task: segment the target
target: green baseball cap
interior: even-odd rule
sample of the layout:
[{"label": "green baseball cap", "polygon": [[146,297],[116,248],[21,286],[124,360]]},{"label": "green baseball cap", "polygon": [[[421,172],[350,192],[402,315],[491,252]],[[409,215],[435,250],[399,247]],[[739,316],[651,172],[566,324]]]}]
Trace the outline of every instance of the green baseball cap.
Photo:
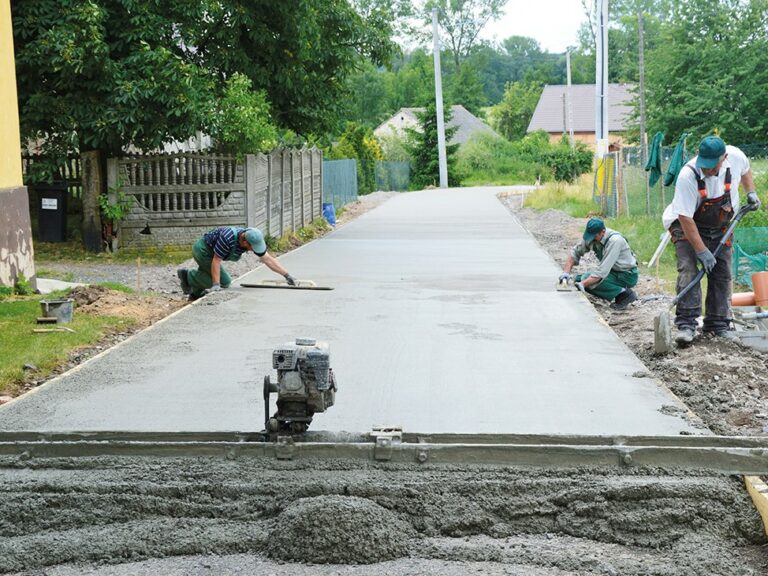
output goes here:
[{"label": "green baseball cap", "polygon": [[594,240],[595,236],[605,229],[605,225],[603,221],[599,218],[591,218],[587,223],[585,231],[583,235],[583,240],[588,243]]},{"label": "green baseball cap", "polygon": [[724,141],[719,136],[708,136],[703,139],[699,145],[698,154],[696,162],[696,166],[701,169],[711,169],[716,167],[719,162],[721,157],[726,153],[726,149]]},{"label": "green baseball cap", "polygon": [[246,241],[249,243],[253,252],[260,256],[265,255],[267,248],[263,235],[261,231],[255,228],[246,228],[244,233]]}]

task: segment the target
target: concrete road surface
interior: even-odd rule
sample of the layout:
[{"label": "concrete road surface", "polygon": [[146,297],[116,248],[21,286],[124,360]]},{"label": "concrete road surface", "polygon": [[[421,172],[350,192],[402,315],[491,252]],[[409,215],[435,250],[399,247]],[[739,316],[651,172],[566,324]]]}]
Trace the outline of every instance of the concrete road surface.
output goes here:
[{"label": "concrete road surface", "polygon": [[[328,341],[339,388],[336,405],[327,413],[316,415],[312,430],[365,432],[375,425],[399,425],[410,432],[657,435],[698,432],[669,406],[683,407],[655,379],[644,377],[645,367],[601,320],[583,294],[555,292],[558,267],[495,197],[499,189],[473,188],[402,194],[327,236],[280,258],[294,276],[336,288],[332,291],[302,291],[235,288],[204,299],[28,395],[0,408],[0,430],[75,431],[259,431],[263,426],[262,381],[271,370],[271,349],[302,335]],[[276,276],[263,267],[242,278],[245,283]]]}]

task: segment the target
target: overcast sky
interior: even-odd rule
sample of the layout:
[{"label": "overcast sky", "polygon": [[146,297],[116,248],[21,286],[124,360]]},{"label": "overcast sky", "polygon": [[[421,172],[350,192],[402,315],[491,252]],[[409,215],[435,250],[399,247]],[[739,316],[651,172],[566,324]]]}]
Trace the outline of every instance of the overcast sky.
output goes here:
[{"label": "overcast sky", "polygon": [[489,23],[480,36],[487,40],[495,39],[499,41],[514,35],[531,37],[538,41],[543,50],[554,53],[562,53],[569,46],[576,46],[578,29],[586,19],[581,0],[508,0],[504,17],[498,21]]}]

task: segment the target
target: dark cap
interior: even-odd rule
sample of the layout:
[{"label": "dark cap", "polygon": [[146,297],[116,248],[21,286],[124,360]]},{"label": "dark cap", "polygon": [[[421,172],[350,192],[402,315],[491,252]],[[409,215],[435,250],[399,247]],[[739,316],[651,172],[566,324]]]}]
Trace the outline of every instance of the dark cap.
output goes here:
[{"label": "dark cap", "polygon": [[711,169],[716,167],[722,156],[726,153],[726,149],[724,141],[719,136],[708,136],[703,139],[699,145],[698,154],[696,162],[696,167],[703,169]]},{"label": "dark cap", "polygon": [[583,240],[588,243],[594,240],[595,236],[605,229],[605,225],[603,221],[599,218],[591,218],[587,223],[585,231],[583,235]]}]

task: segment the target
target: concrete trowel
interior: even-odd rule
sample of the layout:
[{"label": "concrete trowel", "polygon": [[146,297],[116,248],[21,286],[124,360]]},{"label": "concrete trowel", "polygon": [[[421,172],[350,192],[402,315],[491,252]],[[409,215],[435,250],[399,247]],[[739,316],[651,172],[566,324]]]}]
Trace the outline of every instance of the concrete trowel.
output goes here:
[{"label": "concrete trowel", "polygon": [[241,287],[250,288],[270,288],[300,290],[333,290],[333,287],[323,286],[318,286],[313,280],[297,280],[295,285],[290,285],[283,281],[269,279],[265,279],[257,283],[244,283],[240,284]]},{"label": "concrete trowel", "polygon": [[576,290],[572,278],[565,279],[559,280],[556,285],[556,290],[563,292],[568,292]]}]

